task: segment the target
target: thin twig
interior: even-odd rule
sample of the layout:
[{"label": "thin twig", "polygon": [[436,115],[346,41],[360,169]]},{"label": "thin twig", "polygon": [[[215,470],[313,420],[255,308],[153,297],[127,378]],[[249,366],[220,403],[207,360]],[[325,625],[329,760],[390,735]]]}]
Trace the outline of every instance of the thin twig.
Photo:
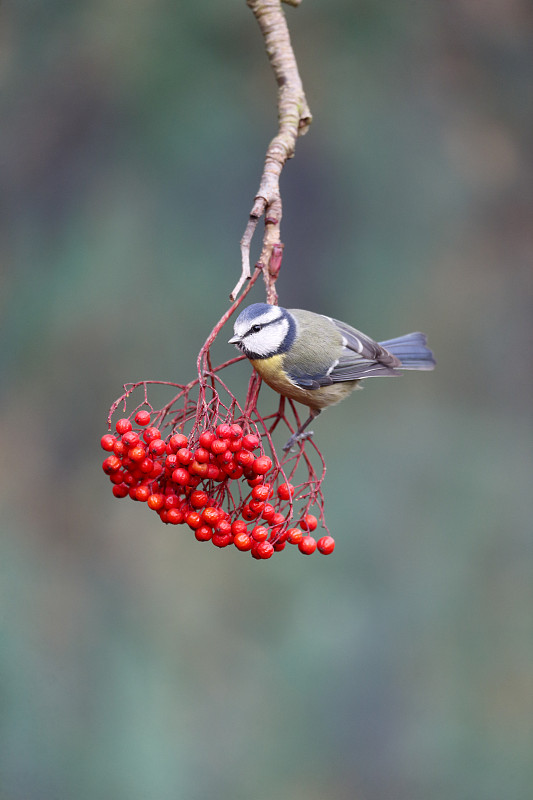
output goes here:
[{"label": "thin twig", "polygon": [[279,184],[280,174],[287,160],[293,156],[297,138],[306,133],[312,121],[312,117],[305,96],[281,3],[297,6],[302,0],[246,0],[258,22],[278,87],[278,133],[268,146],[261,180],[241,243],[241,275],[229,298],[233,301],[251,276],[250,263],[250,247],[259,219],[265,216],[265,230],[260,258],[257,265],[262,269],[267,291],[267,303],[277,303],[277,294],[274,286],[281,260],[282,245],[280,235],[280,226],[282,214],[282,205]]},{"label": "thin twig", "polygon": [[208,360],[211,346],[215,340],[218,334],[224,325],[234,312],[240,305],[242,301],[251,288],[253,284],[260,274],[259,269],[256,269],[253,276],[250,276],[250,282],[242,296],[232,304],[215,326],[201,349],[197,359],[197,369],[201,384],[204,379],[204,371],[212,371],[209,365]]}]

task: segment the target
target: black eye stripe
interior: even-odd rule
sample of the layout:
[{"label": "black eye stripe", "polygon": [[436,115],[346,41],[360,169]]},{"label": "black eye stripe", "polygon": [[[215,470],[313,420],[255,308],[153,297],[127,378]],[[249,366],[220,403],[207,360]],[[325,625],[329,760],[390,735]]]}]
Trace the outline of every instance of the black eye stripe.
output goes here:
[{"label": "black eye stripe", "polygon": [[250,334],[258,332],[264,328],[275,323],[280,322],[283,318],[283,314],[274,319],[267,322],[252,326],[244,335],[244,337],[249,336]]}]

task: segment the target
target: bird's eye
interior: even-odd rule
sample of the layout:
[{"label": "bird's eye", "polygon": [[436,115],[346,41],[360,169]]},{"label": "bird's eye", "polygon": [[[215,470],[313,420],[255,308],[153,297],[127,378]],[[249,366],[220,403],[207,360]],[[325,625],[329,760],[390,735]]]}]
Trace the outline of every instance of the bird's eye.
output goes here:
[{"label": "bird's eye", "polygon": [[261,330],[262,326],[260,324],[256,324],[252,326],[251,331],[254,332],[258,332]]}]

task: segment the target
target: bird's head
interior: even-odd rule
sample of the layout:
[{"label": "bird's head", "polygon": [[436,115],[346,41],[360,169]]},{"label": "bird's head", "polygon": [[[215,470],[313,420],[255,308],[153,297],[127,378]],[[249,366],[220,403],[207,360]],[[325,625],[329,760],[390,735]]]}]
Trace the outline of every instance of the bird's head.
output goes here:
[{"label": "bird's head", "polygon": [[250,359],[268,358],[272,356],[286,352],[291,345],[296,333],[296,324],[293,315],[283,308],[262,303],[257,303],[247,307],[239,314],[234,324],[234,335],[228,342],[234,344]]}]

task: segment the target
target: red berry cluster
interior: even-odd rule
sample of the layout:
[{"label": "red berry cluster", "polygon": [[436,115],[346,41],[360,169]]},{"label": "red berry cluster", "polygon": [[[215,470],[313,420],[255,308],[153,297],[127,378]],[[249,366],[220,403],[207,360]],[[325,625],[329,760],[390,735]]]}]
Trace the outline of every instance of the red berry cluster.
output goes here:
[{"label": "red berry cluster", "polygon": [[135,415],[136,431],[128,418],[119,419],[115,425],[116,435],[109,433],[102,436],[101,445],[109,454],[101,465],[113,484],[113,493],[117,498],[128,497],[145,503],[167,524],[186,524],[200,541],[210,541],[220,549],[232,544],[239,550],[248,551],[257,559],[266,559],[285,548],[287,542],[297,546],[302,554],[311,554],[316,550],[324,554],[332,553],[336,543],[329,534],[316,540],[311,534],[317,529],[317,517],[305,512],[296,527],[289,527],[293,514],[293,502],[298,499],[296,490],[273,464],[272,459],[261,451],[261,437],[254,433],[245,434],[240,424],[221,423],[213,429],[206,428],[188,436],[176,432],[162,439],[160,429],[150,426],[151,414],[142,408]]}]

